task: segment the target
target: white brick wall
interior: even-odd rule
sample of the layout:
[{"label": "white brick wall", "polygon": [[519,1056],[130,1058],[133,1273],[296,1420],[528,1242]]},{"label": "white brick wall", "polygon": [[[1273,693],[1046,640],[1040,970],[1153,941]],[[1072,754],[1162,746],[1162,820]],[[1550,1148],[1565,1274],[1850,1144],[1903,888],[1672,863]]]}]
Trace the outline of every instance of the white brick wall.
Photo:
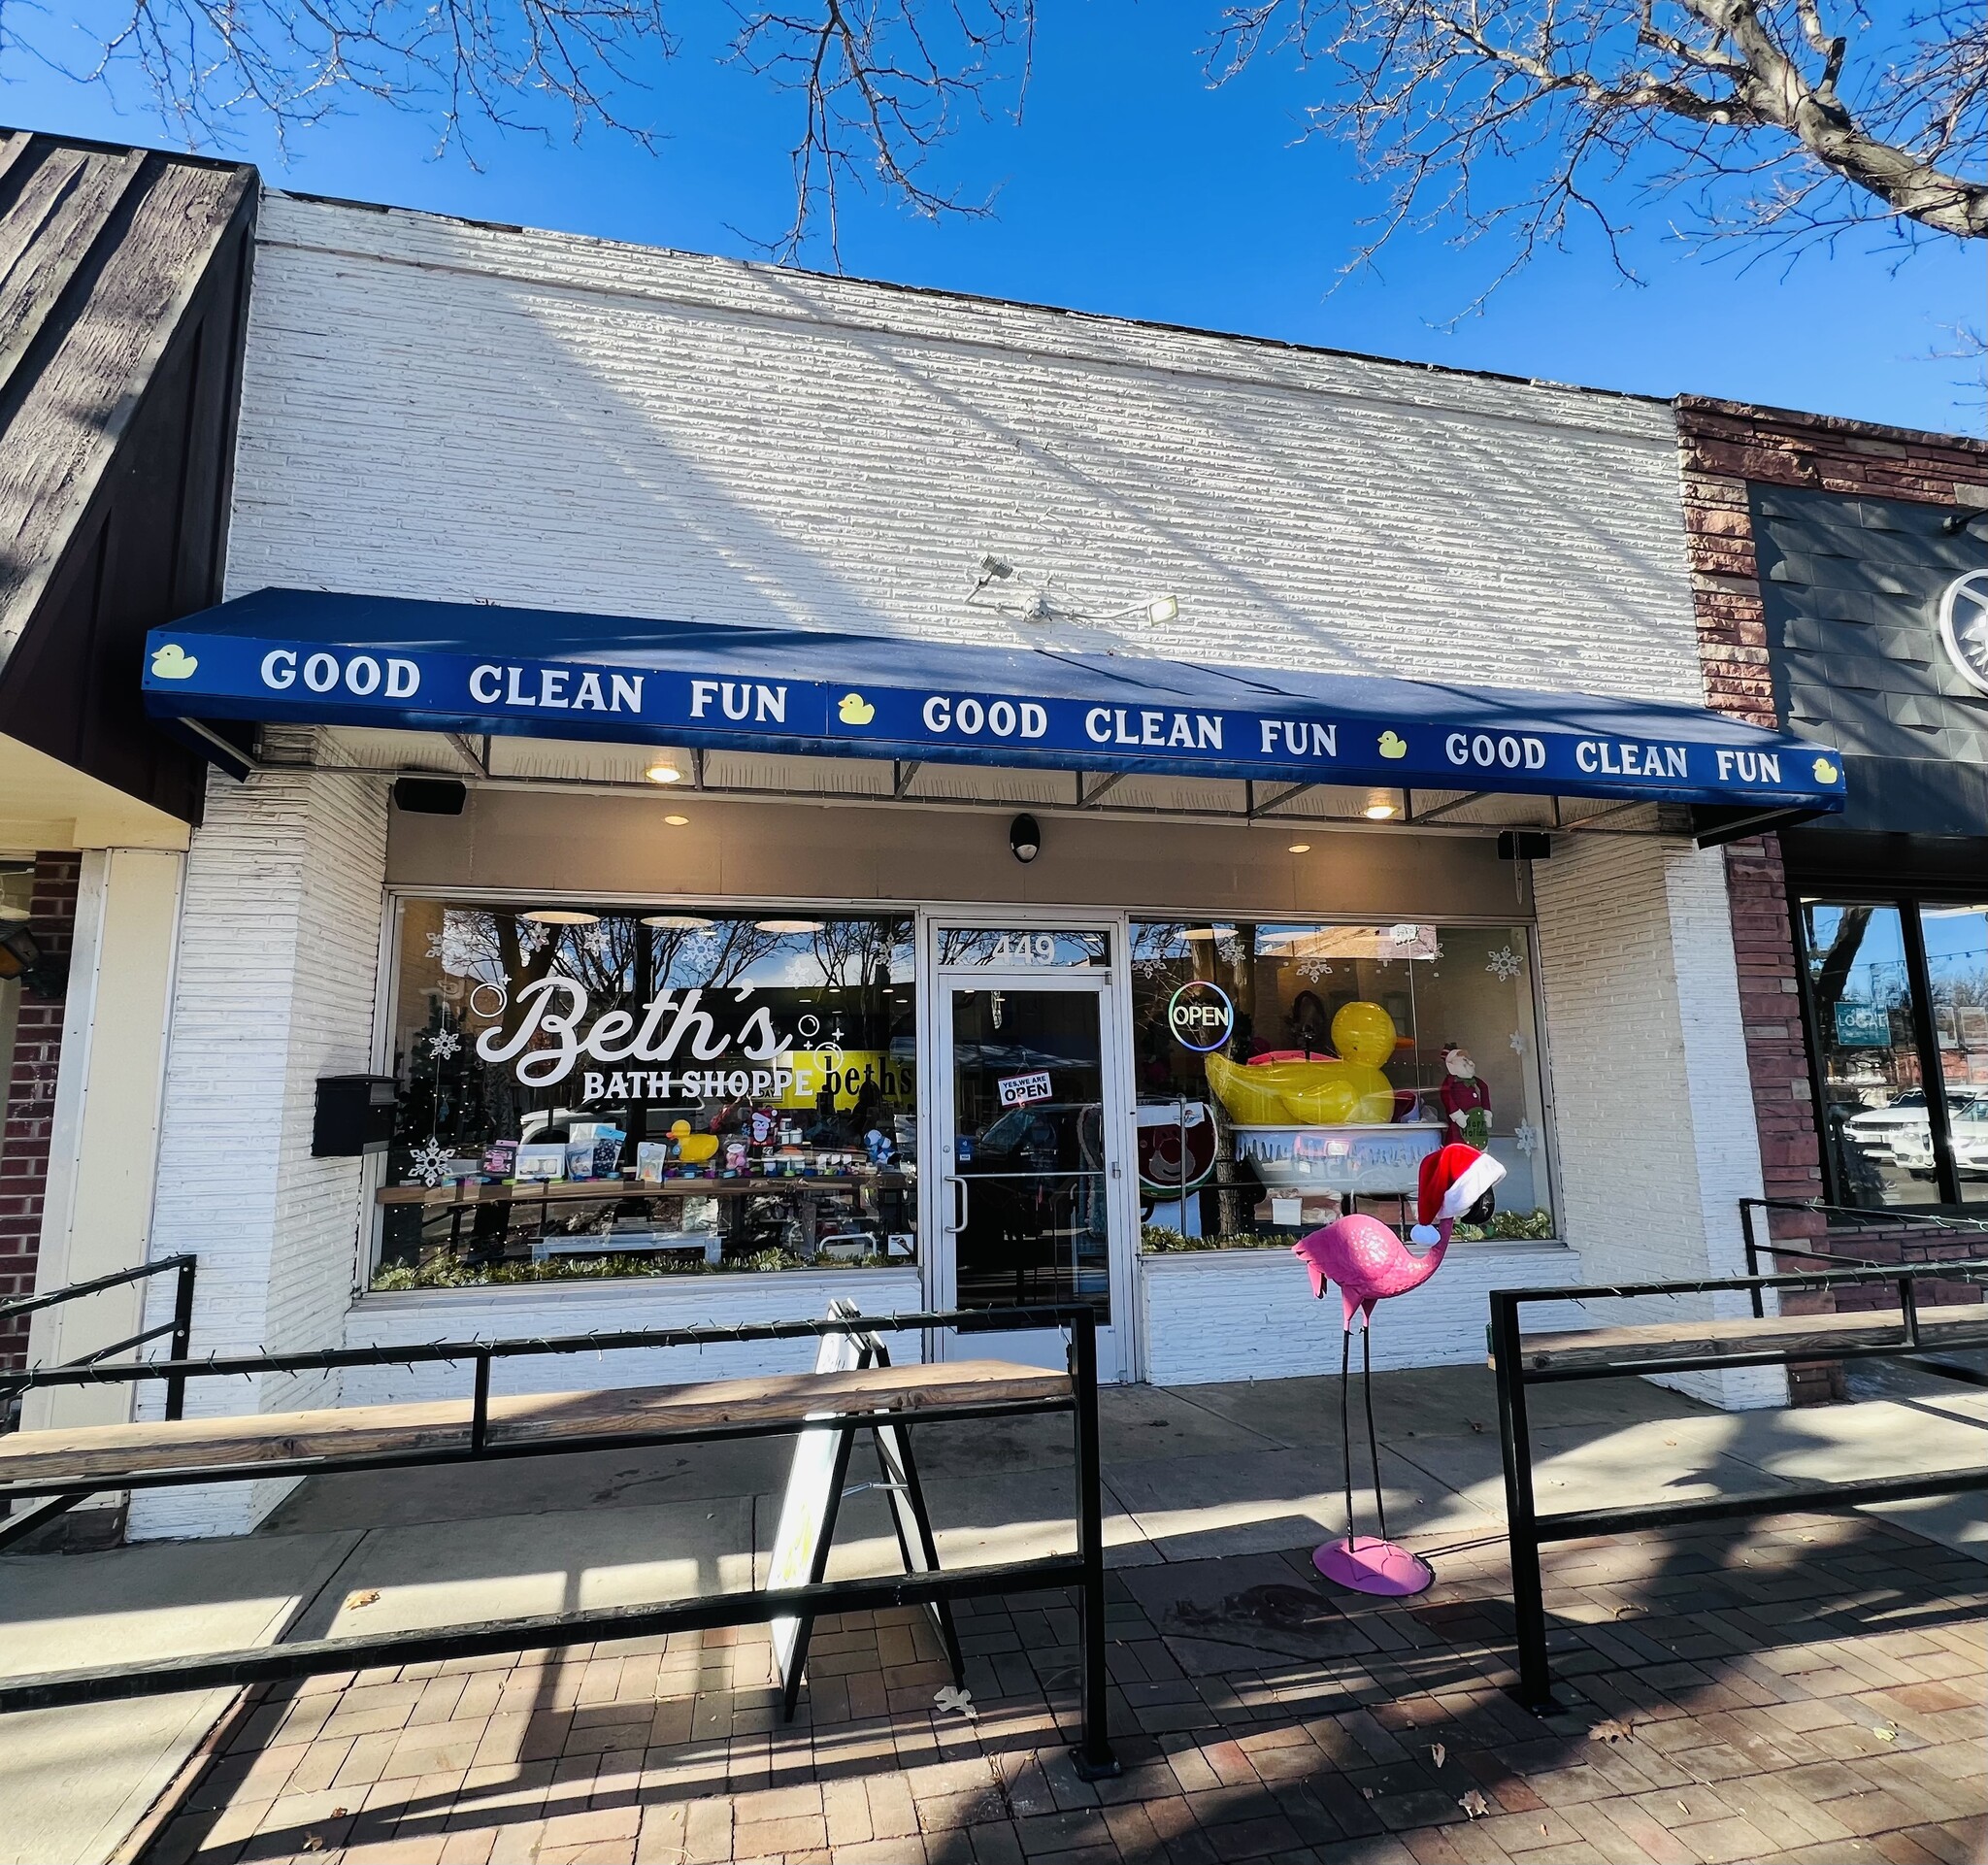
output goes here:
[{"label": "white brick wall", "polygon": [[554,234],[517,232],[269,195],[260,221],[229,560],[230,593],[282,584],[717,620],[795,623],[982,642],[1044,636],[961,605],[979,553],[997,550],[1094,614],[1171,588],[1182,598],[1176,625],[1123,636],[1128,651],[1702,701],[1670,412],[1663,404],[798,274]]},{"label": "white brick wall", "polygon": [[[1666,839],[1594,835],[1561,838],[1552,859],[1534,868],[1565,1240],[1579,1251],[1586,1282],[1647,1282],[1743,1275],[1737,1200],[1761,1194],[1761,1173],[1721,856]],[[1781,1403],[1785,1380],[1771,1372],[1687,1376],[1673,1382],[1699,1396],[1735,1406]],[[1601,1306],[1605,1318],[1642,1321],[1744,1312],[1741,1298],[1723,1296]]]},{"label": "white brick wall", "polygon": [[[151,1248],[154,1254],[198,1253],[194,1353],[303,1351],[341,1344],[362,1208],[360,1162],[310,1157],[315,1079],[370,1067],[386,825],[385,784],[379,780],[271,769],[239,785],[215,774],[188,859]],[[147,1491],[134,1496],[131,1533],[138,1538],[245,1531],[279,1498],[277,1484]],[[193,1382],[187,1414],[280,1410],[339,1400],[336,1378],[314,1376],[257,1382]],[[162,1395],[152,1391],[146,1403],[155,1416]],[[170,1289],[158,1287],[153,1304],[169,1303]]]},{"label": "white brick wall", "polygon": [[[1283,1249],[1154,1254],[1141,1259],[1149,1377],[1155,1383],[1176,1384],[1338,1374],[1342,1349],[1342,1307],[1336,1294],[1314,1301],[1304,1265]],[[1485,1362],[1488,1290],[1554,1285],[1579,1282],[1582,1266],[1574,1252],[1557,1244],[1455,1245],[1431,1280],[1413,1291],[1378,1305],[1374,1321],[1373,1364],[1377,1369]],[[1533,1330],[1584,1325],[1580,1310],[1555,1303],[1525,1311]]]}]

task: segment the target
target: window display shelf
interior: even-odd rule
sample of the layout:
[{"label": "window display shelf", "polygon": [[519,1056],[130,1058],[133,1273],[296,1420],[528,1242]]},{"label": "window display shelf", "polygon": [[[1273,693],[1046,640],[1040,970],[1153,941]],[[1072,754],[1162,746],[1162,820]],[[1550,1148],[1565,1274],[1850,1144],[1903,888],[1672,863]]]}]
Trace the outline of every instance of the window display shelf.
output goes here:
[{"label": "window display shelf", "polygon": [[897,1171],[865,1176],[806,1176],[720,1179],[679,1179],[652,1184],[633,1181],[511,1182],[494,1184],[467,1182],[381,1187],[375,1198],[381,1205],[420,1204],[431,1208],[481,1203],[543,1202],[547,1203],[703,1197],[733,1197],[785,1191],[811,1192],[860,1189],[911,1189],[914,1176]]}]

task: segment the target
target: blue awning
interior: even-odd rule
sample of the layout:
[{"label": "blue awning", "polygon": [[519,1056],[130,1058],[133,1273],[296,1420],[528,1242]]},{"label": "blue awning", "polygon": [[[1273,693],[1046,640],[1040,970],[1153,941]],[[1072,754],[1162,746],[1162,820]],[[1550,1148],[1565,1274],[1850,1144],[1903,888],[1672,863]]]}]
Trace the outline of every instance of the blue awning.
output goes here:
[{"label": "blue awning", "polygon": [[587,739],[774,752],[1430,789],[1531,793],[1812,811],[1843,807],[1842,760],[1833,749],[1690,708],[1606,697],[1025,649],[983,648],[791,628],[684,622],[267,588],[149,634],[144,696],[152,716]]}]

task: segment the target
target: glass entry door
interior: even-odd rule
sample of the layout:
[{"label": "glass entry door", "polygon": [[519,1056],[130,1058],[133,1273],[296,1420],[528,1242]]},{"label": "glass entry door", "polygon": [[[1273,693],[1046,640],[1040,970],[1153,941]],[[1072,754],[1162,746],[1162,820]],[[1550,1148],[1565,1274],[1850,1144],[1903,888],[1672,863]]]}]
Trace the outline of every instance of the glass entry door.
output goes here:
[{"label": "glass entry door", "polygon": [[[944,980],[942,1092],[949,1118],[941,1193],[942,1305],[966,1309],[1081,1301],[1099,1315],[1100,1378],[1125,1378],[1112,1286],[1126,1280],[1119,1124],[1109,1117],[1114,1092],[1109,991],[1101,979],[1016,982]],[[1062,1364],[1062,1336],[1045,1332],[958,1337],[946,1349],[956,1358],[988,1355]]]}]

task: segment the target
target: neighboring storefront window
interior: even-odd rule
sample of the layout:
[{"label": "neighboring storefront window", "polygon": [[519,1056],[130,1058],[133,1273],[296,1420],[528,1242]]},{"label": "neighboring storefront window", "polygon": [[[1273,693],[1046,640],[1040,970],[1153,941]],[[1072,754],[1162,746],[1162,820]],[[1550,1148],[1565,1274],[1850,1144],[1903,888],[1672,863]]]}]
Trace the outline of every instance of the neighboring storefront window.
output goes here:
[{"label": "neighboring storefront window", "polygon": [[1146,1249],[1198,1249],[1286,1243],[1349,1210],[1366,1210],[1392,1221],[1410,1220],[1420,1161],[1450,1137],[1487,1148],[1507,1167],[1495,1216],[1481,1233],[1504,1238],[1551,1236],[1529,937],[1523,926],[1486,928],[1407,923],[1379,926],[1146,921],[1133,925],[1132,959],[1141,1187]]},{"label": "neighboring storefront window", "polygon": [[1947,1116],[1959,1200],[1965,1203],[1988,1203],[1988,910],[1975,906],[1922,906],[1918,912],[1929,975],[1928,992],[1947,1106]]},{"label": "neighboring storefront window", "polygon": [[381,1206],[377,1289],[538,1280],[573,1275],[651,1275],[916,1262],[915,1017],[911,921],[896,916],[482,905],[411,899],[401,907],[393,1061],[400,1100]]},{"label": "neighboring storefront window", "polygon": [[1831,1197],[1842,1204],[1883,1210],[1953,1202],[1988,1202],[1988,908],[1926,903],[1876,904],[1809,898],[1800,902],[1799,916]]}]

